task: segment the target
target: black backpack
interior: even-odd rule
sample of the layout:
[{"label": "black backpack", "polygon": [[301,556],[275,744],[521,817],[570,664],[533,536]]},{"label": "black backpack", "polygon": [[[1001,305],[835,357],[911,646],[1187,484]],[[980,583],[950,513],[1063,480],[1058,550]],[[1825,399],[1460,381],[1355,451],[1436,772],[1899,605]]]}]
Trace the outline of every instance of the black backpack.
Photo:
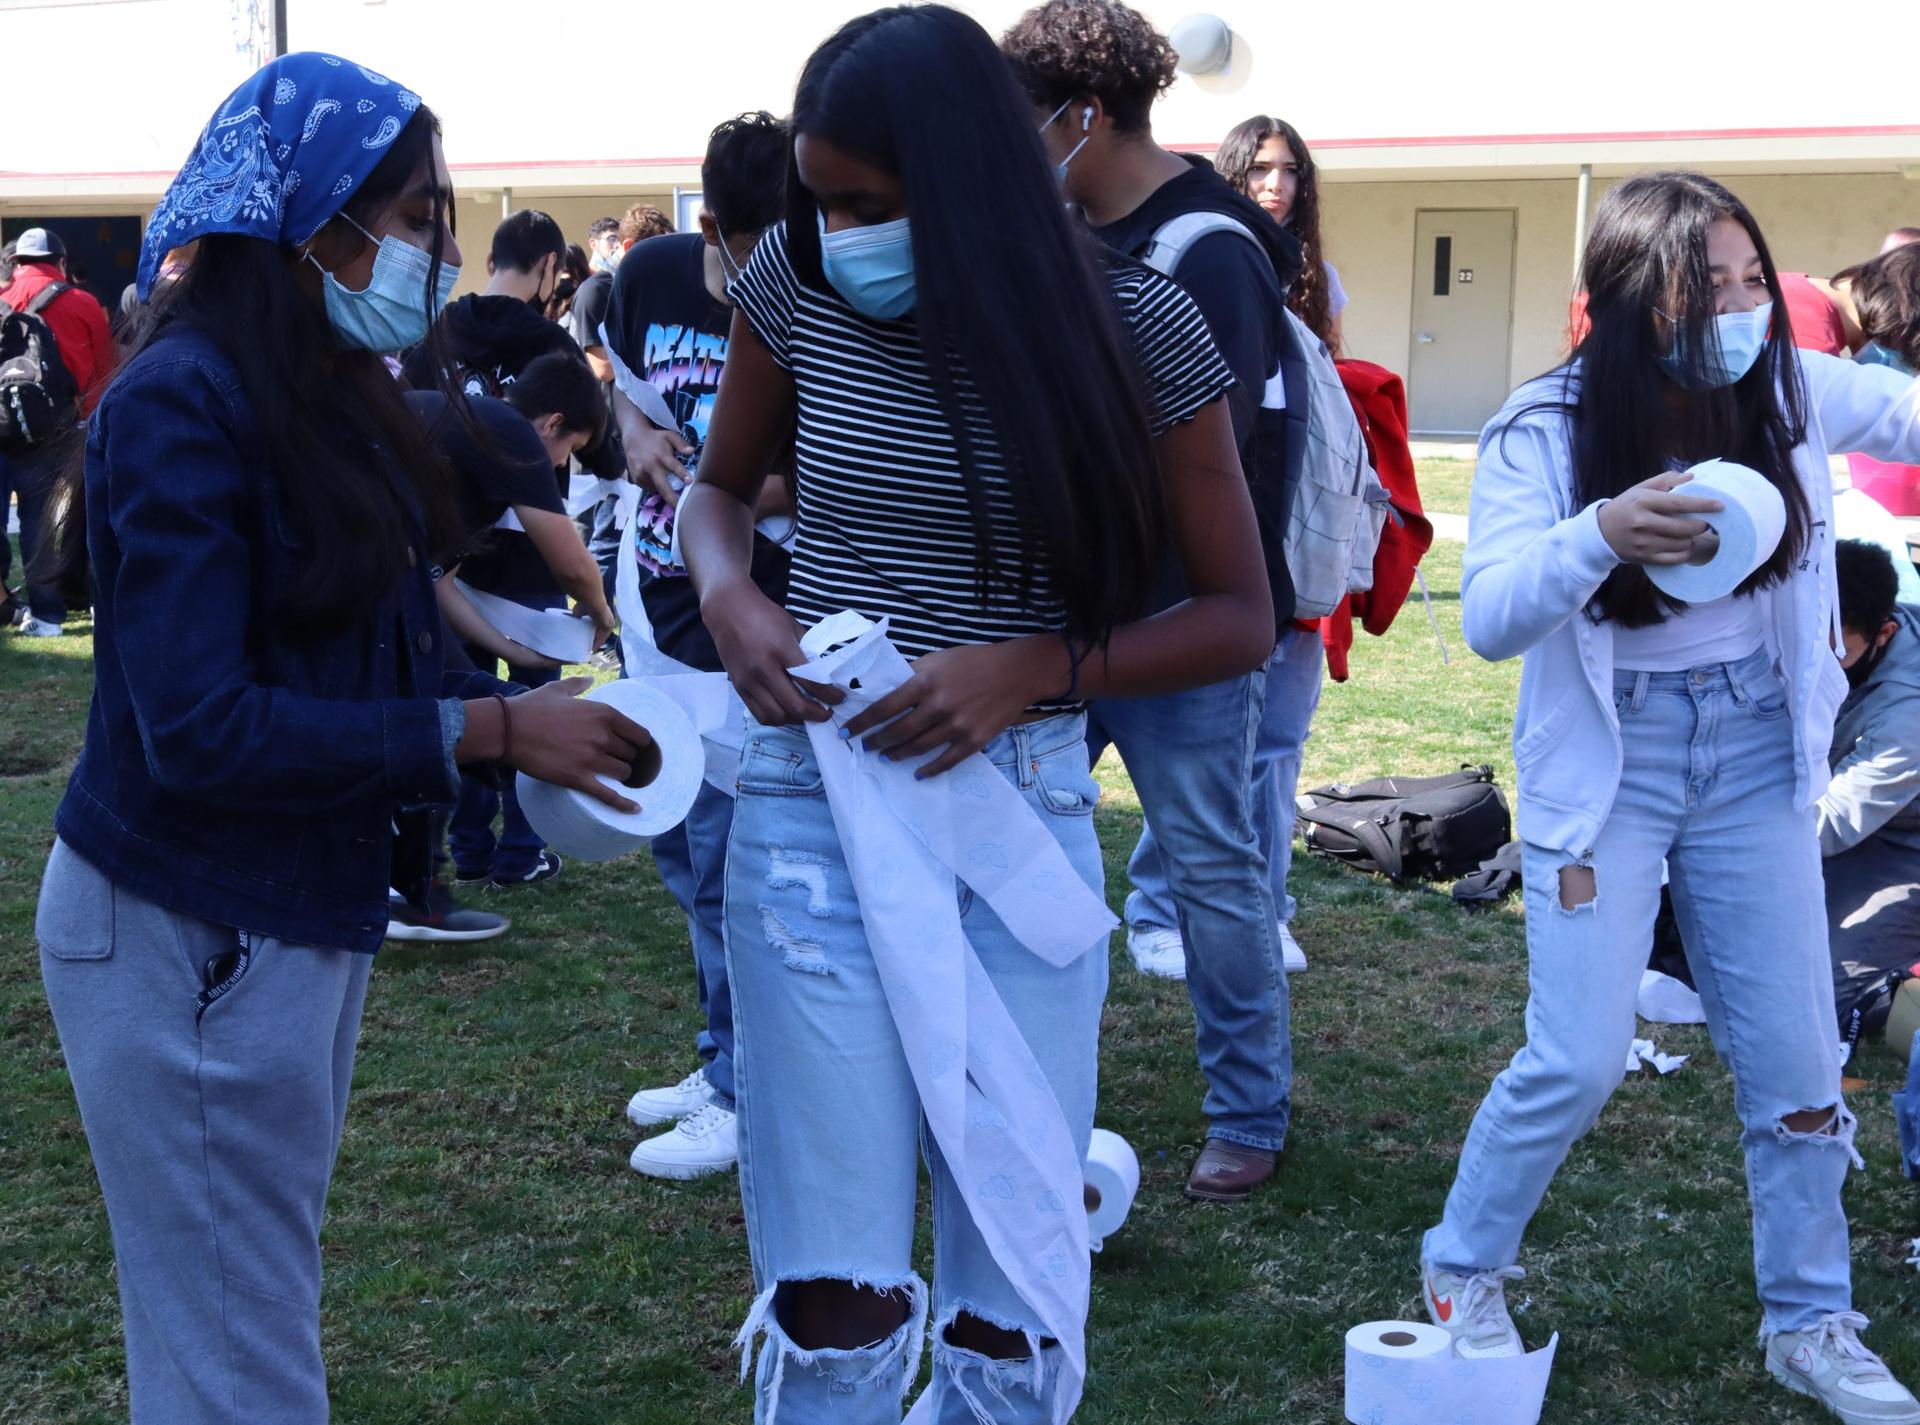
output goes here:
[{"label": "black backpack", "polygon": [[1304,793],[1298,803],[1297,828],[1310,851],[1396,880],[1453,878],[1466,874],[1497,853],[1512,837],[1510,808],[1493,782],[1492,768],[1483,765],[1436,777],[1384,777],[1353,785],[1335,784]]},{"label": "black backpack", "polygon": [[0,450],[20,454],[44,445],[63,429],[73,417],[77,393],[74,383],[60,356],[54,334],[41,312],[72,285],[58,280],[41,289],[21,311],[0,300]]}]

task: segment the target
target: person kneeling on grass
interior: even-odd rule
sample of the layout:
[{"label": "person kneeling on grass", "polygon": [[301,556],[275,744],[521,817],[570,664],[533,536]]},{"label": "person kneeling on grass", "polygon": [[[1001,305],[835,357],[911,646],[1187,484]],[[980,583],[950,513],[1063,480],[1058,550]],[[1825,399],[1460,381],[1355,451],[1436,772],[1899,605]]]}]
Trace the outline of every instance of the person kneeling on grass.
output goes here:
[{"label": "person kneeling on grass", "polygon": [[[1572,1144],[1590,1128],[1621,1078],[1667,861],[1677,916],[1718,1051],[1734,1075],[1749,1180],[1766,1369],[1852,1425],[1920,1422],[1920,1404],[1859,1339],[1841,1188],[1855,1153],[1831,1011],[1816,803],[1828,785],[1828,752],[1847,680],[1839,663],[1828,451],[1862,449],[1887,460],[1920,458],[1920,386],[1894,372],[1793,349],[1774,267],[1751,212],[1724,186],[1692,173],[1653,173],[1622,182],[1600,203],[1583,266],[1592,326],[1565,365],[1517,390],[1482,435],[1463,570],[1463,632],[1483,657],[1526,659],[1515,729],[1531,981],[1526,1044],[1494,1083],[1467,1136],[1443,1217],[1422,1244],[1424,1305],[1463,1356],[1512,1356],[1524,1349],[1503,1300],[1524,1231]],[[1703,516],[1721,506],[1687,493],[1685,468],[1716,457],[1756,469],[1782,494],[1788,516],[1778,549],[1729,596],[1690,606],[1662,594],[1646,568],[1701,561],[1714,547]]]},{"label": "person kneeling on grass", "polygon": [[1920,960],[1920,664],[1920,609],[1895,602],[1896,575],[1886,551],[1861,541],[1841,541],[1836,550],[1846,673],[1851,689],[1838,714],[1831,753],[1832,777],[1816,808],[1825,883],[1829,941],[1842,1042],[1857,1038],[1860,1017],[1896,973]]}]

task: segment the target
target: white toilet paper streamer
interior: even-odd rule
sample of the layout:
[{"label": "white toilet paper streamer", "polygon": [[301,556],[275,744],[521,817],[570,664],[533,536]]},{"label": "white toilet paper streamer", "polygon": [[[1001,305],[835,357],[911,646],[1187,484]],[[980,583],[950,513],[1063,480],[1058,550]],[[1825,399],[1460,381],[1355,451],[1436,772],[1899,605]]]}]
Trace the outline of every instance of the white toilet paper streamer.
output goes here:
[{"label": "white toilet paper streamer", "polygon": [[1643,971],[1636,1001],[1636,1009],[1639,1017],[1650,1022],[1674,1024],[1702,1024],[1706,1022],[1703,1004],[1697,992],[1675,977],[1650,969]]},{"label": "white toilet paper streamer", "polygon": [[686,817],[705,774],[706,760],[700,733],[682,705],[655,683],[619,679],[586,693],[587,699],[608,703],[648,731],[659,753],[659,772],[645,785],[634,789],[602,776],[601,781],[641,807],[637,812],[623,813],[580,792],[517,774],[518,801],[531,826],[549,846],[563,854],[591,861],[609,861],[638,848],[649,838],[678,824]]},{"label": "white toilet paper streamer", "polygon": [[1786,515],[1784,499],[1771,482],[1751,468],[1724,460],[1710,460],[1690,468],[1691,480],[1677,488],[1676,494],[1719,500],[1725,507],[1721,512],[1697,516],[1719,534],[1719,545],[1713,557],[1702,565],[1645,565],[1649,578],[1662,592],[1689,603],[1702,603],[1729,595],[1771,556],[1784,534]]},{"label": "white toilet paper streamer", "polygon": [[503,635],[546,657],[572,664],[585,662],[593,650],[593,625],[591,620],[573,615],[561,609],[534,609],[501,597],[477,590],[456,578],[455,584],[485,621]]},{"label": "white toilet paper streamer", "polygon": [[1123,1136],[1096,1127],[1092,1132],[1084,1173],[1086,1185],[1098,1190],[1100,1203],[1089,1215],[1088,1228],[1090,1251],[1101,1251],[1105,1239],[1121,1229],[1136,1197],[1140,1180],[1140,1165],[1135,1151]]},{"label": "white toilet paper streamer", "polygon": [[1453,1356],[1451,1338],[1444,1329],[1425,1323],[1379,1320],[1354,1327],[1346,1334],[1345,1419],[1355,1425],[1538,1425],[1558,1340],[1557,1333],[1543,1349],[1517,1357],[1462,1359]]}]

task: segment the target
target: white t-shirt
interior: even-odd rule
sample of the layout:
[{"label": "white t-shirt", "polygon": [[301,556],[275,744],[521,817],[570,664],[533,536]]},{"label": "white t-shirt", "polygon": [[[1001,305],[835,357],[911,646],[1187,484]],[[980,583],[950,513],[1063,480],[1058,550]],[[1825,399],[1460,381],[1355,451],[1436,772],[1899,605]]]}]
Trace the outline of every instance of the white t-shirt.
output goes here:
[{"label": "white t-shirt", "polygon": [[1669,615],[1663,623],[1643,628],[1613,626],[1614,665],[1616,669],[1655,672],[1678,672],[1713,664],[1739,661],[1758,649],[1765,639],[1758,603],[1753,597],[1727,596],[1690,606],[1682,613]]},{"label": "white t-shirt", "polygon": [[1331,262],[1322,260],[1329,296],[1328,312],[1330,317],[1337,317],[1348,303],[1349,297],[1343,286],[1337,270]]}]

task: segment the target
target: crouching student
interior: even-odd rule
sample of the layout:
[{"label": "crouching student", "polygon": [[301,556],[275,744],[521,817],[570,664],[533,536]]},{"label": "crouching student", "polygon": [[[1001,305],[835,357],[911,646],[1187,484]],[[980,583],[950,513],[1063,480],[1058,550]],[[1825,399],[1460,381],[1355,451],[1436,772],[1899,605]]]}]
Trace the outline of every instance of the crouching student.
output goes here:
[{"label": "crouching student", "polygon": [[[763,1331],[754,1416],[762,1424],[897,1422],[919,1358],[926,1300],[912,1257],[922,1107],[915,1075],[943,1045],[901,1034],[880,964],[902,947],[871,945],[806,725],[837,716],[786,671],[803,662],[795,629],[846,609],[884,619],[914,675],[841,728],[860,750],[939,779],[972,753],[984,753],[1052,836],[1087,887],[1102,885],[1082,708],[1088,697],[1166,692],[1248,674],[1271,652],[1273,622],[1261,551],[1222,395],[1233,382],[1190,298],[1155,273],[1102,256],[1070,222],[1023,97],[986,32],[958,11],[933,5],[882,10],[849,22],[810,56],[795,94],[789,207],[730,290],[735,309],[723,382],[695,483],[678,506],[680,540],[719,656],[754,718],[743,753],[725,884],[742,1189],[759,1297],[742,1338]],[[1084,1332],[1086,1259],[994,1252],[989,1228],[1024,1234],[1068,1203],[1005,1201],[997,1175],[961,1180],[934,1143],[933,1420],[1060,1421],[1079,1397],[1061,1337]],[[953,885],[966,936],[1035,1067],[1027,1088],[1046,1097],[1082,1156],[1091,1133],[1106,954],[1097,946],[1059,966],[1028,950],[984,904]],[[783,608],[751,576],[754,500],[795,423],[799,529]],[[1178,552],[1192,597],[1142,622],[1140,607],[1167,544]],[[939,1072],[989,1060],[998,1040],[941,1054]],[[958,1015],[959,1004],[915,1005],[903,1013]],[[1048,1295],[1077,1277],[1077,1301]]]},{"label": "crouching student", "polygon": [[[1519,389],[1483,434],[1464,563],[1464,634],[1483,657],[1525,657],[1515,737],[1531,981],[1526,1044],[1498,1078],[1472,1123],[1442,1220],[1423,1242],[1425,1305],[1464,1355],[1511,1355],[1523,1349],[1503,1300],[1524,1231],[1571,1145],[1591,1127],[1622,1074],[1666,860],[1677,917],[1718,1051],[1734,1074],[1747,1167],[1767,1369],[1848,1422],[1920,1421],[1920,1406],[1858,1337],[1867,1320],[1853,1310],[1842,1182],[1855,1155],[1829,1001],[1826,919],[1815,816],[1844,679],[1837,632],[1828,451],[1862,448],[1891,459],[1920,454],[1920,388],[1893,373],[1793,349],[1773,263],[1750,211],[1720,184],[1691,173],[1651,173],[1621,183],[1600,203],[1583,268],[1592,326],[1565,366]],[[1756,469],[1782,493],[1788,515],[1780,546],[1731,596],[1689,606],[1661,594],[1647,567],[1700,561],[1714,546],[1702,516],[1720,506],[1687,492],[1685,468],[1714,457]]]},{"label": "crouching student", "polygon": [[394,813],[399,806],[452,800],[460,765],[494,761],[618,802],[593,775],[625,777],[647,734],[606,707],[574,700],[564,685],[507,700],[502,685],[473,673],[447,677],[429,567],[455,525],[444,474],[381,359],[424,335],[458,272],[438,120],[411,91],[332,55],[298,54],[273,61],[222,103],[151,219],[138,273],[144,295],[168,250],[193,242],[197,252],[94,414],[57,549],[68,567],[90,560],[95,589],[95,685],[84,748],[59,811],[36,923],[46,989],[108,1209],[123,1309],[133,1425],[230,1420],[322,1425],[329,1413],[319,1335],[320,1225],[342,1127],[370,958],[384,932]]},{"label": "crouching student", "polygon": [[1832,777],[1816,808],[1825,884],[1829,943],[1842,1042],[1857,1039],[1861,1018],[1893,976],[1920,960],[1920,767],[1920,610],[1895,601],[1897,582],[1891,558],[1877,545],[1848,540],[1837,545],[1839,600],[1849,692],[1839,711],[1831,751]]}]

